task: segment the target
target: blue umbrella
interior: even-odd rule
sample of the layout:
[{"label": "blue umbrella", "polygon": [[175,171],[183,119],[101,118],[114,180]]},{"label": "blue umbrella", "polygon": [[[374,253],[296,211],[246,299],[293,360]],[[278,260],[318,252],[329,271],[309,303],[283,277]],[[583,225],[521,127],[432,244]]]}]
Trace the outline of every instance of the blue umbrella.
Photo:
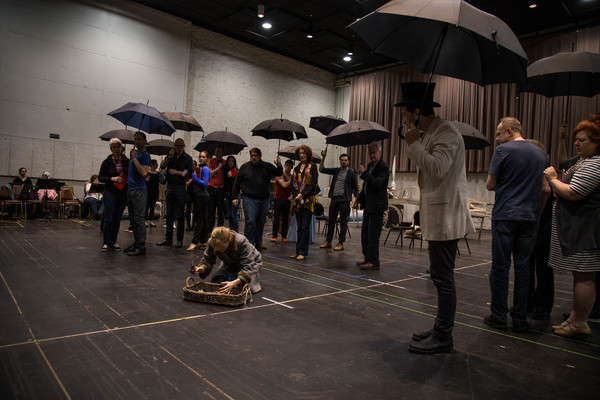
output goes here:
[{"label": "blue umbrella", "polygon": [[130,102],[107,114],[115,118],[124,124],[149,133],[153,133],[171,136],[176,130],[170,121],[159,111],[155,108],[141,103],[136,103]]}]

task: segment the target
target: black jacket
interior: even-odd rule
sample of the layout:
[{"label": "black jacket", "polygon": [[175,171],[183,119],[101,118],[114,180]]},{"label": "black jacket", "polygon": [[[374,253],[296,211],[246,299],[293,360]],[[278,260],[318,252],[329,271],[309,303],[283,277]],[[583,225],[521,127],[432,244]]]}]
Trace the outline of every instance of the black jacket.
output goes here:
[{"label": "black jacket", "polygon": [[[114,184],[111,179],[113,177],[118,176],[116,167],[113,161],[112,153],[103,161],[100,168],[99,175],[98,179],[105,184],[105,191],[117,193],[121,192]],[[121,156],[121,161],[124,173],[128,174],[129,160],[123,153]],[[123,191],[127,192],[127,188],[124,186]]]},{"label": "black jacket", "polygon": [[[356,172],[351,168],[349,168],[346,177],[344,184],[344,200],[349,202],[352,201],[352,195],[358,198],[358,178]],[[338,168],[322,168],[324,169],[320,172],[324,174],[329,174],[333,175],[332,181],[330,187],[328,197],[332,198],[337,179],[341,168],[337,167]]]},{"label": "black jacket", "polygon": [[261,161],[256,166],[250,161],[243,164],[240,168],[234,182],[232,192],[233,199],[237,197],[241,190],[244,195],[254,199],[265,199],[270,197],[270,181],[272,176],[280,176],[284,173],[281,165],[277,167],[270,163]]},{"label": "black jacket", "polygon": [[374,167],[372,173],[368,173],[373,163],[369,163],[365,171],[361,175],[361,179],[365,180],[366,186],[364,183],[358,201],[365,213],[382,213],[386,211],[388,207],[387,185],[389,180],[389,168],[386,162],[381,158]]}]

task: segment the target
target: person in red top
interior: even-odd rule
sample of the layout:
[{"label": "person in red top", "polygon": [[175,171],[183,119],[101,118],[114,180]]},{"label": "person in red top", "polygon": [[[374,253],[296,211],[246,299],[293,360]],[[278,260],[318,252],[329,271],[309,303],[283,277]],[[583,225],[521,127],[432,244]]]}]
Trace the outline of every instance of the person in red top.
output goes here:
[{"label": "person in red top", "polygon": [[274,198],[274,212],[272,236],[271,241],[276,241],[277,238],[281,219],[281,235],[284,242],[287,242],[287,235],[291,202],[290,200],[291,188],[291,172],[293,165],[293,160],[286,160],[284,167],[283,175],[275,178],[276,188]]},{"label": "person in red top", "polygon": [[210,198],[208,213],[208,217],[209,233],[213,230],[215,223],[215,212],[217,219],[217,226],[224,226],[225,196],[225,169],[226,163],[223,157],[223,147],[217,147],[215,150],[215,156],[208,161],[208,167],[210,171],[210,177],[208,187]]}]

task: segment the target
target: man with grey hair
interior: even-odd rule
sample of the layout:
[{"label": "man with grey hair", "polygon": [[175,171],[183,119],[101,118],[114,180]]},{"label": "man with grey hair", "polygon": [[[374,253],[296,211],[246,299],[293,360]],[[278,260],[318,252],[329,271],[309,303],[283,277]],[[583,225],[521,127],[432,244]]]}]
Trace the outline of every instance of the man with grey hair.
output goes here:
[{"label": "man with grey hair", "polygon": [[362,252],[364,260],[356,263],[363,270],[375,270],[380,268],[379,251],[379,241],[383,223],[383,216],[388,207],[387,186],[389,178],[389,168],[386,162],[381,159],[382,151],[381,142],[372,142],[368,148],[370,161],[366,168],[360,163],[356,170],[364,181],[362,189],[358,197],[351,207],[363,209],[363,220],[361,232],[361,238]]},{"label": "man with grey hair", "polygon": [[402,107],[403,120],[409,127],[406,137],[407,155],[417,165],[417,177],[420,190],[420,224],[423,236],[428,240],[431,279],[436,287],[438,298],[438,307],[433,329],[424,332],[414,333],[408,351],[421,354],[431,354],[451,351],[453,347],[453,330],[457,298],[454,277],[454,272],[458,241],[467,234],[475,231],[468,206],[464,143],[461,135],[454,126],[434,114],[434,107],[441,106],[433,100],[435,83],[415,82],[402,83],[402,100],[395,105]]},{"label": "man with grey hair", "polygon": [[526,332],[529,326],[526,319],[530,273],[529,268],[529,259],[535,245],[537,230],[537,224],[541,209],[548,197],[550,189],[543,176],[543,172],[547,165],[547,160],[543,151],[523,138],[521,124],[516,118],[506,117],[501,120],[497,128],[496,140],[499,144],[495,150],[490,165],[486,186],[489,191],[495,191],[495,201],[492,213],[492,266],[490,276],[491,304],[491,314],[484,318],[484,323],[497,329],[507,330],[509,278],[511,256],[514,263],[514,290],[513,307],[510,311],[514,332]]}]

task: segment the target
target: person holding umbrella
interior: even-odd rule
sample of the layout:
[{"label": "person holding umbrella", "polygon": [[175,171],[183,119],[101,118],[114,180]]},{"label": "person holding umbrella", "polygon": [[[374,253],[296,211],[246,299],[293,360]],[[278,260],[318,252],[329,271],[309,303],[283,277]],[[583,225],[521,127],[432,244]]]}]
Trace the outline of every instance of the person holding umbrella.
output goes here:
[{"label": "person holding umbrella", "polygon": [[422,354],[431,354],[451,351],[453,347],[452,334],[456,309],[456,292],[454,278],[455,259],[458,241],[467,234],[475,231],[468,206],[464,143],[461,135],[453,125],[434,114],[434,107],[441,106],[433,100],[435,83],[415,82],[401,83],[402,100],[394,106],[401,106],[404,122],[410,127],[406,133],[407,155],[416,164],[420,191],[420,218],[422,234],[429,240],[430,275],[438,293],[438,307],[433,329],[420,333],[414,333],[408,349],[412,352]]},{"label": "person holding umbrella", "polygon": [[312,149],[304,144],[296,148],[296,158],[300,160],[300,164],[295,167],[291,182],[292,202],[292,214],[295,214],[297,223],[297,230],[296,253],[290,257],[299,260],[303,260],[308,255],[308,251],[310,240],[310,226],[314,209],[315,199],[315,195],[319,193],[318,180],[318,170],[316,165],[312,161]]},{"label": "person holding umbrella", "polygon": [[233,199],[232,203],[236,208],[239,203],[238,196],[242,191],[243,208],[245,219],[244,236],[260,250],[267,248],[262,242],[265,220],[269,208],[270,188],[270,183],[271,177],[282,175],[283,171],[279,155],[276,161],[277,167],[270,163],[262,161],[262,151],[255,147],[249,150],[251,160],[243,164],[240,168],[235,179],[232,192]]},{"label": "person holding umbrella", "polygon": [[176,248],[181,248],[183,240],[185,226],[184,223],[184,212],[186,188],[186,183],[193,171],[193,165],[192,158],[184,151],[185,147],[185,142],[179,137],[175,142],[175,149],[171,149],[168,156],[161,162],[161,169],[167,168],[166,177],[167,184],[165,192],[167,205],[166,220],[166,232],[164,240],[158,243],[159,246],[171,246],[173,235],[173,220],[177,219],[177,241]]}]

